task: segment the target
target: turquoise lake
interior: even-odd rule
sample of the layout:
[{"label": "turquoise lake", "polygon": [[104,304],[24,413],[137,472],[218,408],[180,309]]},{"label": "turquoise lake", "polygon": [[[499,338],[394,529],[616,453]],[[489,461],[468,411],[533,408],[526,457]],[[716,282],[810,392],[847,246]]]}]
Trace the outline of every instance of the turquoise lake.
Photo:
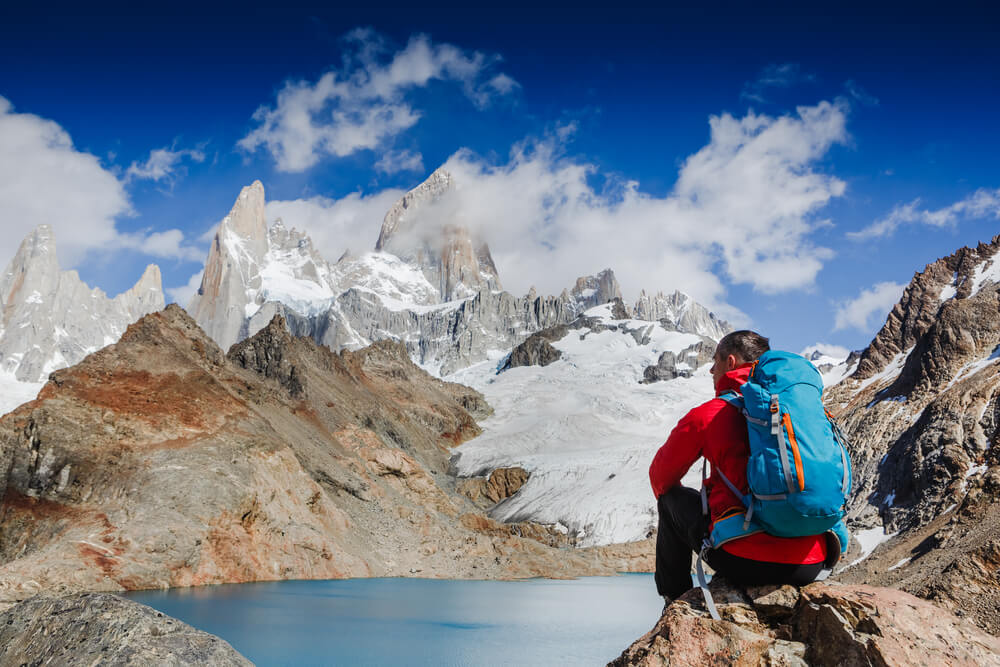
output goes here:
[{"label": "turquoise lake", "polygon": [[364,579],[325,581],[295,581],[215,586],[130,593],[126,596],[223,638],[258,665],[604,665],[656,623],[664,602],[657,594],[651,574],[630,574],[613,577],[596,577],[573,580],[475,581],[412,579]]}]

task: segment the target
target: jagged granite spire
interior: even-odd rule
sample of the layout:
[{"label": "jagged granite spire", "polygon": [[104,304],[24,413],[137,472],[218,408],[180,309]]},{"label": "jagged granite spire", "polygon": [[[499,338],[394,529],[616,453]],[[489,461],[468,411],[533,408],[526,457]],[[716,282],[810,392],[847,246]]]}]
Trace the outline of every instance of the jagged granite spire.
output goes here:
[{"label": "jagged granite spire", "polygon": [[203,329],[224,349],[237,342],[245,319],[250,290],[259,290],[261,284],[260,269],[268,249],[268,236],[265,212],[265,195],[262,183],[258,180],[242,189],[230,212],[222,221],[213,239],[199,289],[187,306],[187,310]]},{"label": "jagged granite spire", "polygon": [[388,252],[420,268],[431,284],[437,286],[443,301],[469,297],[483,289],[496,290],[501,289],[498,273],[487,244],[470,233],[466,227],[454,219],[440,219],[446,213],[431,208],[455,187],[452,175],[440,167],[425,181],[402,197],[386,214],[375,248],[378,252]]},{"label": "jagged granite spire", "polygon": [[660,292],[651,296],[643,289],[633,308],[633,316],[637,319],[652,321],[659,321],[672,326],[679,332],[699,334],[717,341],[734,330],[729,323],[719,318],[702,305],[683,292],[676,291],[669,295]]},{"label": "jagged granite spire", "polygon": [[88,354],[118,340],[128,325],[142,316],[164,308],[164,299],[159,268],[150,264],[135,286],[112,299],[99,289],[91,289],[81,281],[76,271],[61,271],[58,263],[54,235],[51,226],[41,225],[26,237],[0,279],[0,371],[11,373],[20,381],[35,382],[43,380],[51,371],[79,362]]}]

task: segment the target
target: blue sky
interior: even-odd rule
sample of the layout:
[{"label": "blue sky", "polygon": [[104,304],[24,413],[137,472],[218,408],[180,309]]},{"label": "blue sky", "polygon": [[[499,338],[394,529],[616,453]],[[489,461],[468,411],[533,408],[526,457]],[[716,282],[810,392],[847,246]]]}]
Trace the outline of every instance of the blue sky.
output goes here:
[{"label": "blue sky", "polygon": [[531,285],[556,293],[579,275],[613,267],[627,294],[681,288],[722,312],[771,336],[775,345],[796,350],[818,341],[858,349],[867,343],[915,271],[961,246],[987,240],[1000,231],[1000,53],[997,10],[985,3],[847,8],[808,16],[792,6],[723,4],[704,10],[626,6],[564,9],[508,4],[488,8],[334,7],[172,6],[155,15],[139,15],[127,6],[28,14],[0,11],[0,203],[6,211],[0,259],[7,261],[26,232],[43,221],[55,225],[62,263],[113,295],[129,287],[149,261],[161,265],[165,286],[181,298],[208,251],[206,234],[225,215],[241,187],[260,178],[274,203],[267,212],[309,232],[331,262],[346,248],[370,250],[388,204],[444,163],[464,180],[463,216],[491,242],[504,285],[521,294]]}]

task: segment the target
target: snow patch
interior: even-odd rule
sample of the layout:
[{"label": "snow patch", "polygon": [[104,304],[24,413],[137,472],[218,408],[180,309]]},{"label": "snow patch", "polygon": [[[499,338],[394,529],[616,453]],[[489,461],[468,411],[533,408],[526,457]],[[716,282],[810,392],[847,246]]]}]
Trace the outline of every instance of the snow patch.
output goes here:
[{"label": "snow patch", "polygon": [[895,564],[889,567],[887,571],[892,571],[897,569],[905,565],[911,561],[913,557],[907,557],[902,559]]},{"label": "snow patch", "polygon": [[899,533],[897,532],[886,534],[883,526],[874,528],[857,531],[855,537],[862,549],[862,555],[857,559],[851,562],[847,567],[852,567],[866,559],[879,545],[891,539]]},{"label": "snow patch", "polygon": [[996,259],[992,257],[977,265],[973,277],[973,283],[970,296],[977,294],[985,285],[1000,282],[1000,262],[994,261]]}]

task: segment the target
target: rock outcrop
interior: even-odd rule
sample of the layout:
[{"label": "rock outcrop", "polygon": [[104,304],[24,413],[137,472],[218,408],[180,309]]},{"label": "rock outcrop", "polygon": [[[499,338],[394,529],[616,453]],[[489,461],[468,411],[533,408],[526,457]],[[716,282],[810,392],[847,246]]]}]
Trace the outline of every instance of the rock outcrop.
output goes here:
[{"label": "rock outcrop", "polygon": [[664,351],[659,358],[657,364],[645,367],[642,382],[647,384],[655,382],[671,380],[680,377],[691,377],[695,371],[703,365],[712,363],[717,341],[706,339],[686,348],[676,355],[670,351]]},{"label": "rock outcrop", "polygon": [[280,317],[225,355],[182,309],[173,305],[130,326],[120,341],[53,375],[36,399],[0,420],[0,605],[17,602],[41,590],[106,591],[280,579],[383,576],[474,577],[562,576],[612,571],[592,554],[559,551],[530,538],[476,532],[459,518],[479,510],[455,489],[455,480],[447,473],[451,448],[481,432],[474,419],[488,412],[481,395],[471,389],[437,380],[412,363],[404,346],[387,340],[355,352],[333,353],[309,340],[289,335]]},{"label": "rock outcrop", "polygon": [[714,621],[706,612],[700,590],[694,589],[664,608],[662,616],[652,630],[629,647],[610,666],[619,667],[645,665],[804,665],[839,667],[846,665],[1000,665],[1000,640],[932,604],[901,591],[885,588],[816,583],[799,590],[792,587],[762,587],[742,590],[717,579],[711,586],[722,620]]},{"label": "rock outcrop", "polygon": [[134,287],[113,298],[108,298],[102,290],[89,288],[74,271],[62,271],[58,264],[54,234],[48,225],[41,225],[25,238],[0,279],[0,369],[24,382],[40,382],[54,370],[76,363],[92,352],[116,341],[128,325],[146,314],[163,308],[164,301],[159,268],[150,264]]},{"label": "rock outcrop", "polygon": [[71,667],[100,664],[184,666],[201,665],[216,667],[253,665],[225,641],[148,607],[110,594],[91,593],[65,596],[38,595],[0,613],[0,667],[44,664]]},{"label": "rock outcrop", "polygon": [[552,346],[551,342],[561,340],[569,331],[569,327],[561,325],[537,332],[528,337],[525,341],[514,348],[500,368],[501,372],[513,368],[532,365],[545,366],[558,360],[562,354],[559,350]]}]

